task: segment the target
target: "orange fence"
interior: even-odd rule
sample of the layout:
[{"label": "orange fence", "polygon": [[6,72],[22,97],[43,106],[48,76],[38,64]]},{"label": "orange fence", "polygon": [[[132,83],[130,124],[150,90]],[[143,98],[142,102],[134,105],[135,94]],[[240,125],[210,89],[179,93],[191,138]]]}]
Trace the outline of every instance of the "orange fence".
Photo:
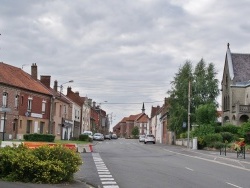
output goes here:
[{"label": "orange fence", "polygon": [[[41,146],[47,145],[52,147],[57,145],[59,144],[54,143],[38,142],[23,142],[24,145],[31,149],[34,149]],[[63,146],[77,152],[77,148],[76,144],[62,144],[62,146]]]}]

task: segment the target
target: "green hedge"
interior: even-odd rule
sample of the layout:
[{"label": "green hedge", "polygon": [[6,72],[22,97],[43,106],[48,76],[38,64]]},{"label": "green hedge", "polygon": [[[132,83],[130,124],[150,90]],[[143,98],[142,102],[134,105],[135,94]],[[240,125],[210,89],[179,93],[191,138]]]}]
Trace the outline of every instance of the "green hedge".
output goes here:
[{"label": "green hedge", "polygon": [[37,183],[54,183],[70,182],[73,178],[74,173],[78,171],[79,167],[82,163],[80,155],[71,150],[60,145],[54,147],[44,146],[34,149],[29,149],[21,144],[20,146],[16,147],[6,147],[0,149],[0,178],[7,180],[14,181],[28,182]]},{"label": "green hedge", "polygon": [[26,134],[22,137],[24,137],[24,140],[29,141],[35,141],[50,142],[54,142],[55,138],[55,135],[49,134],[39,134],[35,133],[33,134]]}]

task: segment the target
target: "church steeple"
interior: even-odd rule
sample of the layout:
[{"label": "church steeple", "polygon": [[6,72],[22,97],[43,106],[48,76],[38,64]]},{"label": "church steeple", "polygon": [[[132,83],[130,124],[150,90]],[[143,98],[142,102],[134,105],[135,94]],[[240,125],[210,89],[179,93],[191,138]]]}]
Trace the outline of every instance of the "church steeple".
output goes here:
[{"label": "church steeple", "polygon": [[145,113],[144,101],[143,104],[141,111],[142,109],[142,113]]}]

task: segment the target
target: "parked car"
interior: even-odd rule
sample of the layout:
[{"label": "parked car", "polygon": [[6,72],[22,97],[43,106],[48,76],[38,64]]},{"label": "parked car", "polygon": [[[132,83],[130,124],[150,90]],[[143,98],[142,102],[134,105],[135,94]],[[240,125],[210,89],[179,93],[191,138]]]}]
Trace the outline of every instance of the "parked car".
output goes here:
[{"label": "parked car", "polygon": [[84,130],[83,135],[88,135],[89,137],[89,138],[93,139],[93,135],[92,131],[85,131]]},{"label": "parked car", "polygon": [[147,134],[145,137],[144,144],[148,144],[146,143],[151,142],[154,144],[155,144],[155,138],[153,134]]},{"label": "parked car", "polygon": [[139,135],[139,142],[144,142],[145,140],[145,135]]},{"label": "parked car", "polygon": [[93,140],[103,141],[104,139],[104,138],[103,134],[99,133],[95,133],[93,136]]},{"label": "parked car", "polygon": [[111,136],[112,135],[108,134],[104,136],[104,139],[108,139],[111,140]]},{"label": "parked car", "polygon": [[118,138],[116,134],[112,134],[111,138],[113,139],[117,139]]}]

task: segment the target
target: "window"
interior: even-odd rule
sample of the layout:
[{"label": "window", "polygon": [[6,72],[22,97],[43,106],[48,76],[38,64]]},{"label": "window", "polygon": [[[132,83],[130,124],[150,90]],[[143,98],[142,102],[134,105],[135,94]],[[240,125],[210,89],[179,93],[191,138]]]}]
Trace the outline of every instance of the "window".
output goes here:
[{"label": "window", "polygon": [[42,103],[42,114],[45,114],[46,104],[46,100],[43,100]]},{"label": "window", "polygon": [[23,105],[24,98],[25,97],[21,96],[21,105]]},{"label": "window", "polygon": [[44,125],[45,123],[44,122],[40,122],[40,134],[43,134],[44,130]]},{"label": "window", "polygon": [[65,104],[64,106],[64,114],[68,113],[67,112],[67,108]]},{"label": "window", "polygon": [[59,117],[61,117],[62,111],[62,105],[60,105],[59,113]]},{"label": "window", "polygon": [[1,117],[0,128],[0,132],[4,132],[4,117]]},{"label": "window", "polygon": [[31,97],[29,97],[28,100],[28,107],[27,111],[31,111],[32,109],[32,102],[33,98]]},{"label": "window", "polygon": [[15,99],[15,103],[14,106],[15,104],[15,109],[18,109],[19,103],[19,95],[16,95]]},{"label": "window", "polygon": [[27,120],[27,122],[26,133],[29,133],[27,134],[31,133],[31,129],[32,121],[31,120]]},{"label": "window", "polygon": [[7,92],[4,92],[3,94],[2,103],[2,107],[7,107],[7,102],[8,96]]},{"label": "window", "polygon": [[20,120],[20,125],[19,126],[21,130],[22,128],[22,120]]}]

